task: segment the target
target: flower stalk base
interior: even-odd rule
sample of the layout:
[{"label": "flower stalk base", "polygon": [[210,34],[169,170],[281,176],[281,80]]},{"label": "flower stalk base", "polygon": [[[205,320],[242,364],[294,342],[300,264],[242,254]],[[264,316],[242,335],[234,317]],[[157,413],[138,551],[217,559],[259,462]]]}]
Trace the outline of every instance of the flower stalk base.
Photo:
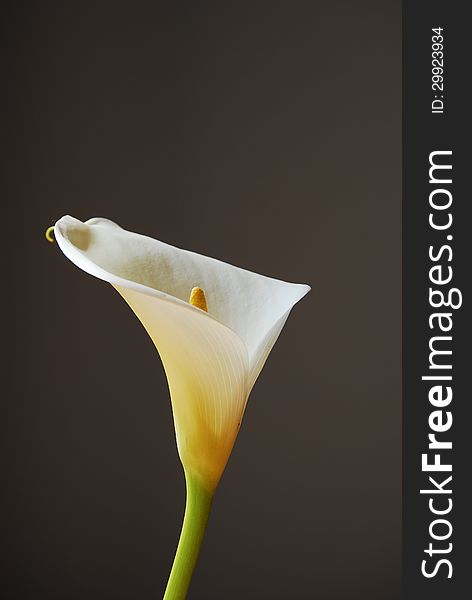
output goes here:
[{"label": "flower stalk base", "polygon": [[197,478],[191,476],[185,473],[187,495],[184,519],[179,542],[163,600],[185,600],[192,576],[199,554],[208,521],[213,495],[202,484]]}]

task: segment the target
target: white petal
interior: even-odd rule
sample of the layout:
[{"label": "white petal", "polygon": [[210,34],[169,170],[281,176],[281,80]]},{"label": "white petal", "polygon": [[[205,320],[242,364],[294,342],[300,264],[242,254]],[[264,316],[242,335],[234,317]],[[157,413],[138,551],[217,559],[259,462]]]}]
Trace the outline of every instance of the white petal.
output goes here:
[{"label": "white petal", "polygon": [[207,318],[206,312],[189,310],[185,305],[145,294],[133,289],[116,286],[118,291],[125,299],[146,328],[160,355],[165,369],[170,389],[179,455],[186,470],[199,477],[210,491],[215,488],[227,462],[239,429],[248,394],[247,378],[248,372],[247,354],[241,339],[232,331],[215,320]]},{"label": "white petal", "polygon": [[[151,238],[127,231],[107,219],[95,218],[83,223],[67,215],[57,222],[55,228],[55,237],[66,256],[78,266],[89,273],[123,289],[133,290],[178,304],[187,304],[191,289],[196,286],[204,289],[208,305],[209,316],[236,332],[246,346],[249,362],[250,382],[252,386],[281,330],[290,310],[309,290],[309,286],[289,283],[260,275],[199,254],[177,248]],[[193,311],[200,310],[190,306]]]}]

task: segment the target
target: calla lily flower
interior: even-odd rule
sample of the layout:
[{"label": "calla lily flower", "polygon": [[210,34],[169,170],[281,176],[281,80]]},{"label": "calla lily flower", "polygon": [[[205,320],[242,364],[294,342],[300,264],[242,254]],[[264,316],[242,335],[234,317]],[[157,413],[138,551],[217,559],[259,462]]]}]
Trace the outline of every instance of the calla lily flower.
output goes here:
[{"label": "calla lily flower", "polygon": [[177,248],[146,236],[126,231],[112,221],[102,218],[94,218],[84,222],[66,215],[54,225],[54,236],[63,253],[77,266],[86,272],[109,283],[121,294],[143,325],[156,347],[164,366],[170,391],[178,451],[187,479],[187,504],[182,535],[165,597],[167,600],[185,597],[204,531],[212,497],[233,448],[250,392],[293,307],[310,289],[307,285],[289,283],[260,275],[196,253]]}]

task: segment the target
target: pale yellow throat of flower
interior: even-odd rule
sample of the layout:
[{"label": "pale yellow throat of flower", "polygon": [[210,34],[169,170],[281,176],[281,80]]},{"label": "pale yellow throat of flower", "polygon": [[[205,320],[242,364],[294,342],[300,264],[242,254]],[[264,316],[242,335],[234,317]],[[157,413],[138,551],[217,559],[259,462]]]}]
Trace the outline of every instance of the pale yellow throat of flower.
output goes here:
[{"label": "pale yellow throat of flower", "polygon": [[190,304],[206,312],[208,312],[207,304],[205,295],[204,290],[199,287],[193,287],[190,294],[189,303]]}]

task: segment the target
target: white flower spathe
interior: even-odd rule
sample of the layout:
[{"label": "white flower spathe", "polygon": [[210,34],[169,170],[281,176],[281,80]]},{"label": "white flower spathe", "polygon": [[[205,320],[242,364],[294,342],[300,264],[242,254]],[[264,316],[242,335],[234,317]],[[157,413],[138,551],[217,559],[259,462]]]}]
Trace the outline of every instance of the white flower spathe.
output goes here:
[{"label": "white flower spathe", "polygon": [[[184,468],[202,480],[209,489],[216,487],[233,447],[249,394],[292,308],[310,289],[308,285],[293,284],[256,274],[203,255],[177,248],[149,237],[127,231],[108,219],[94,218],[84,223],[70,216],[65,216],[56,223],[54,229],[55,238],[64,254],[82,270],[113,285],[131,307],[151,337],[162,359],[170,389],[178,449]],[[197,286],[204,290],[208,307],[208,313],[188,303],[190,291]]]}]

